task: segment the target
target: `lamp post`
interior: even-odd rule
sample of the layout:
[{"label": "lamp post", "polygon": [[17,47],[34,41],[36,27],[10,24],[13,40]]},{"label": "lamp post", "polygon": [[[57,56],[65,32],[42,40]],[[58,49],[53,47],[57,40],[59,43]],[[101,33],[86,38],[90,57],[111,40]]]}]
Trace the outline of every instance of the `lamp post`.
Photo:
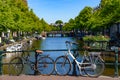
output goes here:
[{"label": "lamp post", "polygon": [[9,40],[10,36],[10,31],[11,30],[7,29],[7,37]]},{"label": "lamp post", "polygon": [[60,31],[62,31],[62,28],[63,24],[60,24],[59,27],[60,27]]}]

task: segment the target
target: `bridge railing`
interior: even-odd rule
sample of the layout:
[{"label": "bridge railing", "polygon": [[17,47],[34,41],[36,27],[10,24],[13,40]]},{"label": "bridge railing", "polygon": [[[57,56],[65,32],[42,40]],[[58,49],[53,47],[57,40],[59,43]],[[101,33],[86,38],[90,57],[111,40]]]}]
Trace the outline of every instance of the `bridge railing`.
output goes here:
[{"label": "bridge railing", "polygon": [[[111,51],[114,55],[114,60],[116,61],[111,62],[107,62],[105,61],[106,66],[107,65],[111,65],[115,67],[114,70],[115,68],[114,73],[115,77],[118,77],[119,75],[119,67],[120,63],[119,60],[120,56],[119,53],[120,51],[116,50],[116,51],[109,50],[99,49],[92,49],[88,51],[93,52],[102,52],[103,53],[102,56],[106,55],[107,54],[108,56]],[[2,62],[2,57],[4,56],[1,56],[5,53],[9,53],[9,52],[5,51],[0,51],[0,73],[2,76],[2,65],[7,64]],[[56,51],[54,52],[63,51],[68,51],[66,49],[62,49],[58,50],[59,49],[55,50],[42,50],[45,52],[53,52]],[[10,52],[11,53],[20,52],[33,52],[36,50],[27,50],[29,51],[25,50],[27,51],[14,51]],[[78,49],[80,50],[76,49],[72,49],[73,52],[78,51],[84,51],[84,49]],[[72,68],[74,68],[72,73],[74,74],[72,75],[76,75],[75,67]],[[73,65],[75,65],[74,63]],[[109,53],[106,53],[107,52]],[[57,54],[57,53],[56,52],[56,54]],[[112,57],[113,57],[113,56],[112,55]],[[8,62],[8,64],[9,64],[9,63]]]}]

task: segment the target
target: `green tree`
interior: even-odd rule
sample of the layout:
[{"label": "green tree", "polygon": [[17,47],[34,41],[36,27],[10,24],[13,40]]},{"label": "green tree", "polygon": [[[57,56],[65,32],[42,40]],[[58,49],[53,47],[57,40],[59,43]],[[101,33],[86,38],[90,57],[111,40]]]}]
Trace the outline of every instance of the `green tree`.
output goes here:
[{"label": "green tree", "polygon": [[63,30],[68,31],[70,31],[74,29],[75,27],[75,20],[71,18],[68,23],[67,23],[63,26]]},{"label": "green tree", "polygon": [[83,30],[87,30],[88,26],[88,22],[92,15],[93,9],[90,7],[86,6],[79,14],[75,19],[76,25],[78,29]]},{"label": "green tree", "polygon": [[58,30],[62,30],[63,24],[62,26],[63,22],[62,20],[57,20],[55,23],[55,25],[57,29]]},{"label": "green tree", "polygon": [[[11,9],[8,3],[11,1],[8,0],[1,0],[0,3],[0,7],[1,5],[0,10],[0,33],[4,32],[8,32],[6,31],[11,27],[13,27],[14,20],[13,19],[13,15],[11,13]],[[1,36],[1,35],[0,34],[0,36]]]},{"label": "green tree", "polygon": [[57,24],[59,25],[64,23],[63,22],[62,20],[58,20],[54,23]]},{"label": "green tree", "polygon": [[75,26],[72,28],[76,29],[85,30],[90,30],[99,31],[97,30],[101,31],[103,29],[107,28],[111,25],[115,23],[120,22],[120,13],[119,15],[120,11],[120,0],[101,0],[100,5],[94,8],[88,7],[87,6],[81,11],[80,11],[79,15],[74,18],[76,19],[73,19],[73,22],[70,21],[66,24],[64,28],[67,30],[68,26],[72,26],[70,25]]},{"label": "green tree", "polygon": [[25,33],[24,32],[34,33],[36,31],[40,33],[43,29],[47,30],[47,31],[51,30],[49,26],[46,22],[41,20],[41,19],[36,16],[32,9],[29,10],[28,7],[26,0],[0,0],[0,7],[1,5],[0,10],[0,32],[4,32],[5,30],[10,29],[11,32],[15,32],[17,31]]},{"label": "green tree", "polygon": [[52,29],[45,21],[42,17],[41,21],[43,30],[46,31],[51,31]]}]

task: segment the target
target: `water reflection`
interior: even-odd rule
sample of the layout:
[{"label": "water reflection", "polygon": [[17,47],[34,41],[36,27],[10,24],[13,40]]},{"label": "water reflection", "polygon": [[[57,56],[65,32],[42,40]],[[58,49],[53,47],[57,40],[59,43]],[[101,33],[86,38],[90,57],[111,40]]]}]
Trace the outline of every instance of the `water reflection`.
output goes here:
[{"label": "water reflection", "polygon": [[[66,40],[71,41],[76,41],[74,40],[76,39],[72,38],[68,37],[70,38],[66,37],[62,38],[58,37],[54,38],[46,38],[44,41],[43,39],[40,45],[41,46],[40,49],[43,50],[57,50],[66,49],[65,41],[68,41]],[[52,51],[54,52],[50,51],[52,52],[44,52],[44,54],[49,54],[51,58],[52,57],[54,59],[59,56],[64,54],[65,51]]]},{"label": "water reflection", "polygon": [[44,41],[43,39],[41,45],[40,43],[41,48],[39,49],[48,49],[46,50],[51,49],[49,50],[54,49],[66,49],[65,41],[68,41],[66,40],[71,41],[75,41],[75,39],[74,38],[62,37],[63,38],[59,37],[56,37],[52,38],[46,38]]}]

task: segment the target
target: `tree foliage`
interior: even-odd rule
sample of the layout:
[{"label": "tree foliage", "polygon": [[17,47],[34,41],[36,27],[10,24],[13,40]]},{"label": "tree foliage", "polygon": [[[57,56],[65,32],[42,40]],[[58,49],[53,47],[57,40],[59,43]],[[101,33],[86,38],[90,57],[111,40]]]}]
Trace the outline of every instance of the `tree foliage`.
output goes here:
[{"label": "tree foliage", "polygon": [[[79,14],[75,19],[76,25],[79,29],[85,30],[86,28],[87,30],[87,24],[89,20],[90,16],[91,18],[92,12],[92,8],[90,7],[85,7]],[[78,25],[79,26],[77,26],[77,25]]]},{"label": "tree foliage", "polygon": [[58,20],[54,23],[56,24],[60,24],[59,25],[63,23],[63,21],[62,20]]},{"label": "tree foliage", "polygon": [[65,30],[66,32],[66,30],[70,31],[74,29],[75,23],[74,19],[71,18],[68,23],[67,22],[63,28],[63,30]]},{"label": "tree foliage", "polygon": [[82,10],[80,12],[78,15],[78,16],[75,17],[72,22],[68,22],[65,26],[66,27],[67,25],[67,27],[72,25],[75,29],[86,30],[101,30],[103,28],[107,28],[111,25],[115,23],[120,22],[120,0],[101,0],[100,4],[94,8],[88,7],[87,6]]},{"label": "tree foliage", "polygon": [[0,0],[0,7],[1,5],[0,10],[0,32],[2,32],[8,29],[11,29],[9,30],[13,32],[15,31],[30,32],[31,32],[31,33],[36,31],[40,32],[45,29],[48,29],[49,25],[44,21],[36,16],[32,9],[29,9],[27,4],[26,0]]}]

